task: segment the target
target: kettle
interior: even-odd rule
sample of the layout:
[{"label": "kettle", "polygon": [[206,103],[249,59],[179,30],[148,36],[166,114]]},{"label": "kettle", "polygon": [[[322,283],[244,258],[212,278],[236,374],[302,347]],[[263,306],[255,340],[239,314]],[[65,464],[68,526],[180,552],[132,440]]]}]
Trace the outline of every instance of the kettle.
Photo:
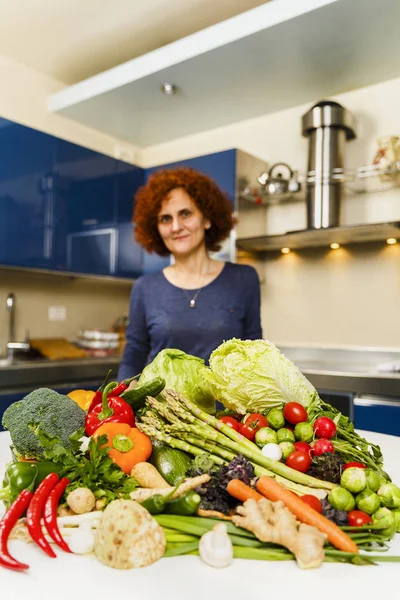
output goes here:
[{"label": "kettle", "polygon": [[[288,164],[281,162],[283,163],[277,163],[272,166],[268,172],[261,175],[257,179],[263,189],[263,193],[270,195],[279,195],[291,193],[298,193],[301,189],[301,184],[297,177],[297,172],[291,169]],[[287,178],[284,178],[282,170],[277,171],[274,176],[274,172],[280,167],[284,167],[287,172]]]}]

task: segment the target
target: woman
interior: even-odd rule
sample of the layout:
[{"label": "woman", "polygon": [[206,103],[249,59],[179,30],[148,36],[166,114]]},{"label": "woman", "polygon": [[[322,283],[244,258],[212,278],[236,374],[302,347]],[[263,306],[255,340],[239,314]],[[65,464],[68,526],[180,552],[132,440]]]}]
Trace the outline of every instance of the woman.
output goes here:
[{"label": "woman", "polygon": [[158,273],[141,276],[133,286],[130,303],[129,323],[126,333],[126,343],[118,376],[120,381],[138,374],[163,348],[176,348],[208,361],[211,352],[222,342],[233,337],[244,339],[258,339],[262,337],[260,318],[260,291],[257,273],[252,267],[213,260],[208,253],[219,250],[221,242],[228,237],[234,225],[231,204],[215,183],[206,176],[187,167],[155,172],[136,195],[134,212],[135,238],[145,250],[163,256],[172,255],[171,264]]}]

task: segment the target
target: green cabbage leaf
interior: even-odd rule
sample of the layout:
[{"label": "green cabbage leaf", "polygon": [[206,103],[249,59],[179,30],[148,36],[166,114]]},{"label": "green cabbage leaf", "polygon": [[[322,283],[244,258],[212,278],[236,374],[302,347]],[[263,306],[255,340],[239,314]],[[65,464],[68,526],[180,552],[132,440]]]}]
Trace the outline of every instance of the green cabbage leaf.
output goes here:
[{"label": "green cabbage leaf", "polygon": [[157,376],[164,378],[166,382],[165,389],[173,389],[198,405],[201,409],[210,414],[214,414],[216,410],[215,400],[211,387],[206,378],[206,374],[209,369],[205,364],[204,360],[177,349],[168,348],[159,352],[152,362],[147,365],[143,370],[139,379],[139,384],[145,383]]},{"label": "green cabbage leaf", "polygon": [[282,407],[285,403],[293,401],[300,403],[306,408],[319,402],[319,397],[316,390],[295,365],[281,353],[279,349],[271,342],[264,340],[242,340],[234,338],[223,343],[214,350],[210,357],[210,369],[206,373],[216,400],[221,402],[225,407],[243,414],[251,412],[265,412],[274,407]]}]

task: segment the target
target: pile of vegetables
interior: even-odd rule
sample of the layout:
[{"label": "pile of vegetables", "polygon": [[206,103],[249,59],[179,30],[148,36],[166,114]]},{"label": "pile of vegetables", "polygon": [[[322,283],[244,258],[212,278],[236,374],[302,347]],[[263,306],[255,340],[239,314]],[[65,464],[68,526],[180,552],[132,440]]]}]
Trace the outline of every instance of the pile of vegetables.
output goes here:
[{"label": "pile of vegetables", "polygon": [[[271,342],[230,339],[219,346],[211,355],[209,368],[201,360],[174,349],[163,350],[139,375],[121,382],[109,381],[110,371],[97,391],[76,390],[65,396],[43,387],[7,408],[1,423],[11,434],[13,461],[7,466],[0,497],[8,510],[0,522],[0,565],[22,571],[29,567],[12,556],[8,549],[9,537],[35,543],[50,557],[56,557],[53,545],[66,552],[93,553],[105,565],[120,569],[147,566],[159,558],[197,553],[204,562],[215,567],[228,566],[234,557],[265,560],[295,560],[300,568],[316,568],[325,560],[371,565],[381,560],[400,560],[381,554],[396,531],[400,531],[400,490],[383,470],[383,458],[379,447],[358,436],[348,418],[322,400],[300,371]],[[216,411],[216,402],[222,403],[224,411]],[[139,380],[133,390],[129,387],[134,378]]]}]

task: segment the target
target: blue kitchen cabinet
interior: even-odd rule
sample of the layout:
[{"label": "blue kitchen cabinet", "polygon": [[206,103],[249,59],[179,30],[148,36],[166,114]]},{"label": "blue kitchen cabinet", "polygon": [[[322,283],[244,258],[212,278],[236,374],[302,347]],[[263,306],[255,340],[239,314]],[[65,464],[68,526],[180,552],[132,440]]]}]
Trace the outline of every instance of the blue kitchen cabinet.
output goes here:
[{"label": "blue kitchen cabinet", "polygon": [[56,138],[30,128],[0,118],[0,239],[0,264],[38,268],[57,268],[59,246],[58,242],[65,234],[65,208],[56,196],[53,179],[56,150]]},{"label": "blue kitchen cabinet", "polygon": [[133,196],[144,180],[143,169],[58,139],[57,171],[68,186],[68,231],[66,247],[66,269],[71,272],[126,277],[136,277],[141,274],[142,257],[140,248],[133,239],[132,224]]},{"label": "blue kitchen cabinet", "polygon": [[372,431],[391,435],[400,436],[400,398],[395,399],[371,396],[356,396],[353,401],[354,407],[354,424],[357,429]]}]

